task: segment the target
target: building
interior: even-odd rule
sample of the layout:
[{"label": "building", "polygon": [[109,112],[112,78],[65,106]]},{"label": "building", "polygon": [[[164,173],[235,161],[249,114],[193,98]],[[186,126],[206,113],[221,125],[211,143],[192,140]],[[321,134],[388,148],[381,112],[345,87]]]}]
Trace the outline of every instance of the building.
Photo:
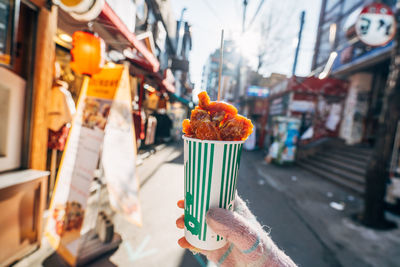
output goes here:
[{"label": "building", "polygon": [[[0,220],[0,242],[1,248],[0,263],[8,265],[36,249],[41,241],[43,226],[43,215],[49,195],[54,185],[54,177],[50,180],[48,171],[50,161],[48,145],[48,101],[55,83],[56,61],[60,66],[61,78],[76,102],[80,92],[82,76],[72,71],[69,65],[71,58],[70,54],[72,35],[75,31],[88,30],[94,31],[104,40],[106,48],[106,60],[110,63],[121,63],[129,65],[131,86],[133,97],[135,116],[141,118],[144,113],[145,104],[150,95],[156,95],[158,100],[155,109],[165,110],[168,102],[175,93],[174,76],[171,72],[171,59],[176,53],[176,21],[170,7],[170,1],[134,1],[130,0],[118,1],[73,1],[72,6],[86,2],[86,9],[75,12],[52,3],[61,1],[25,0],[3,1],[0,5],[0,166],[0,206],[3,211],[4,219]],[[186,32],[182,41],[182,56],[187,60],[190,49],[191,39],[189,24],[185,24]],[[145,123],[143,119],[135,127],[141,140]],[[186,82],[190,78],[186,72]]]},{"label": "building", "polygon": [[57,17],[57,8],[51,6],[48,1],[2,1],[0,5],[0,94],[0,196],[0,207],[3,213],[0,223],[1,228],[0,233],[0,262],[4,265],[9,265],[21,257],[35,250],[41,242],[43,221],[43,212],[46,205],[47,178],[49,173],[46,169],[47,145],[47,108],[46,104],[52,85],[52,78],[54,66],[55,48],[53,37],[56,33]]},{"label": "building", "polygon": [[190,101],[192,96],[192,91],[195,85],[190,81],[189,64],[189,60],[190,52],[192,49],[192,34],[191,27],[189,23],[185,21],[177,21],[177,29],[178,35],[176,39],[176,55],[171,56],[171,69],[173,70],[176,82],[175,86],[177,91],[176,94],[180,97],[182,97]]},{"label": "building", "polygon": [[[225,40],[224,45],[223,64],[221,78],[221,99],[227,101],[234,102],[234,91],[236,86],[237,68],[239,57],[238,53],[237,48],[232,40]],[[211,98],[212,99],[217,99],[218,91],[219,64],[220,60],[220,49],[216,49],[208,58],[207,61],[203,67],[202,80],[202,89],[207,91]]]},{"label": "building", "polygon": [[[328,75],[350,81],[349,90],[345,104],[343,118],[339,136],[345,140],[347,144],[367,143],[372,145],[377,137],[377,132],[378,119],[381,109],[382,97],[388,73],[390,52],[393,46],[393,41],[381,47],[370,47],[362,43],[356,36],[354,26],[357,18],[364,6],[374,1],[330,0],[324,0],[321,6],[321,11],[312,68],[314,74],[322,78]],[[391,7],[395,5],[396,0],[385,0],[381,2]]]}]

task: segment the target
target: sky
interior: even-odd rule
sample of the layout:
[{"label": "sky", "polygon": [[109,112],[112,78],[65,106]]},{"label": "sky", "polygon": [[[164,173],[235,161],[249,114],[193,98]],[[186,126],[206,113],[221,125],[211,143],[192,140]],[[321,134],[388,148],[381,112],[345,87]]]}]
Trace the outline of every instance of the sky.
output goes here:
[{"label": "sky", "polygon": [[[250,67],[255,69],[258,63],[256,56],[259,45],[263,46],[267,52],[265,60],[266,65],[259,72],[268,77],[272,72],[290,75],[293,63],[296,43],[300,22],[300,14],[302,10],[306,11],[303,33],[296,74],[300,76],[309,74],[310,70],[320,11],[321,0],[281,0],[277,1],[265,0],[259,12],[249,28],[248,24],[253,18],[256,10],[262,0],[248,0],[246,16],[246,35],[241,35],[243,10],[242,6],[243,0],[171,0],[173,10],[176,18],[180,19],[181,9],[186,6],[187,10],[184,14],[184,20],[189,22],[192,26],[192,50],[190,56],[190,71],[191,79],[195,84],[195,89],[200,91],[203,65],[206,63],[208,56],[220,46],[221,28],[225,30],[225,39],[236,39],[241,44],[243,56],[247,58]],[[260,34],[262,23],[270,34]]]}]

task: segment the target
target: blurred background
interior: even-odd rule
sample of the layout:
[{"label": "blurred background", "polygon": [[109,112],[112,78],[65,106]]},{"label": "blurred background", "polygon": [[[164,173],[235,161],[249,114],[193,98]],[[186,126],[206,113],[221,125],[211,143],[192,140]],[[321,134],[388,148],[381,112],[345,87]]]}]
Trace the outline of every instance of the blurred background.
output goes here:
[{"label": "blurred background", "polygon": [[[400,7],[396,0],[371,1],[367,0],[217,0],[0,0],[0,209],[4,211],[0,223],[0,266],[69,266],[72,259],[48,238],[46,222],[52,218],[59,221],[60,232],[75,229],[80,243],[67,243],[76,265],[86,266],[213,266],[205,257],[181,249],[176,242],[184,233],[175,227],[175,220],[183,213],[175,205],[183,196],[183,159],[182,122],[198,103],[197,94],[205,90],[213,101],[219,99],[233,105],[254,124],[254,131],[244,145],[238,180],[238,192],[262,224],[270,227],[272,239],[298,264],[305,266],[398,266],[400,261],[400,103],[400,34],[398,30]],[[92,103],[90,113],[86,99],[94,96],[85,89],[94,85],[123,92],[98,106]],[[92,130],[97,132],[95,136],[81,130],[80,117],[82,112],[93,118]],[[123,67],[124,71],[119,79],[99,79],[102,70]],[[109,114],[114,113],[122,115],[106,125]],[[79,191],[83,200],[75,202],[74,193]],[[117,135],[111,125],[122,131]],[[223,47],[221,51],[221,33],[223,29]]]}]

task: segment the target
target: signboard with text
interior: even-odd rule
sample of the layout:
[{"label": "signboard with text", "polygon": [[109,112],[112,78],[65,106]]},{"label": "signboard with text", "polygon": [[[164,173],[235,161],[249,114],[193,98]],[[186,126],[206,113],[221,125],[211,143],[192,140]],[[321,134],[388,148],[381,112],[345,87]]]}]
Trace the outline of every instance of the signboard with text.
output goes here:
[{"label": "signboard with text", "polygon": [[367,45],[372,46],[382,46],[386,44],[392,40],[395,34],[396,28],[396,24],[394,15],[390,7],[386,5],[379,3],[373,3],[364,7],[361,12],[356,22],[355,27],[357,35],[361,41]]},{"label": "signboard with text", "polygon": [[252,96],[256,97],[265,98],[269,96],[269,88],[252,85],[253,86],[248,86],[247,90],[247,94],[248,96]]},{"label": "signboard with text", "polygon": [[[54,193],[50,206],[50,213],[45,230],[45,234],[50,243],[65,260],[71,265],[76,265],[83,242],[82,226],[87,207],[87,203],[90,193],[90,187],[100,155],[100,150],[106,136],[108,141],[114,145],[116,150],[111,151],[112,155],[106,156],[113,161],[126,161],[126,157],[131,160],[130,165],[119,165],[119,170],[108,172],[113,179],[107,179],[108,185],[114,188],[126,187],[130,193],[138,190],[137,182],[134,174],[135,146],[134,131],[132,122],[131,113],[130,100],[129,72],[127,68],[121,65],[103,68],[100,73],[94,75],[90,78],[86,77],[84,81],[78,103],[76,115],[75,115],[59,169]],[[137,191],[128,200],[124,200],[124,206],[136,207],[130,210],[132,221],[140,221],[140,210],[137,197]],[[116,135],[115,127],[121,127],[122,132],[118,135],[119,143],[113,141]],[[110,192],[110,198],[113,199],[114,193]],[[128,113],[130,119],[126,120]],[[125,182],[130,184],[120,185]],[[131,205],[132,201],[137,205]]]}]

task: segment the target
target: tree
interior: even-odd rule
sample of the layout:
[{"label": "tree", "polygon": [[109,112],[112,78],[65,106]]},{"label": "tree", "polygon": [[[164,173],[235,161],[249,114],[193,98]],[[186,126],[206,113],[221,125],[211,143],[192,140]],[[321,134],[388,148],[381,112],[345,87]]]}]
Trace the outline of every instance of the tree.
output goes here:
[{"label": "tree", "polygon": [[298,27],[293,27],[298,20],[295,14],[298,10],[297,5],[290,1],[278,1],[280,2],[270,1],[268,7],[261,18],[267,18],[260,22],[259,27],[259,31],[261,38],[257,53],[258,64],[256,69],[258,73],[262,74],[266,73],[270,66],[276,63],[276,62],[288,59],[294,53],[294,48],[292,48],[293,41],[297,35]]}]

